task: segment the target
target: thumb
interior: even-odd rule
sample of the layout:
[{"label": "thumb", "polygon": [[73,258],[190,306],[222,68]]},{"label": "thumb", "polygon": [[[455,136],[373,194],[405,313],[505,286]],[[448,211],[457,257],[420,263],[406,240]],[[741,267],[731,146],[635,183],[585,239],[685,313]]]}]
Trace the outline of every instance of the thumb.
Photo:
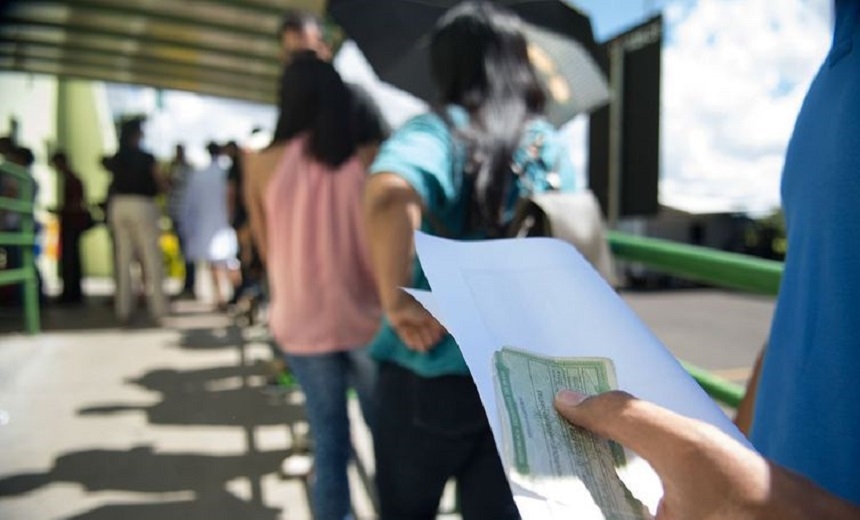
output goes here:
[{"label": "thumb", "polygon": [[690,441],[689,433],[697,431],[694,421],[649,402],[640,400],[625,392],[613,391],[593,396],[589,396],[569,390],[560,390],[555,398],[554,405],[561,416],[573,425],[581,427],[622,444],[650,462],[658,474],[672,465],[673,457],[671,451],[673,446],[685,445]]},{"label": "thumb", "polygon": [[576,391],[563,389],[556,394],[554,404],[556,409],[563,418],[573,425],[579,426],[605,437],[624,443],[624,439],[617,438],[618,436],[625,437],[625,430],[617,425],[625,410],[638,400],[627,393],[619,391],[608,392],[594,396],[589,396]]}]

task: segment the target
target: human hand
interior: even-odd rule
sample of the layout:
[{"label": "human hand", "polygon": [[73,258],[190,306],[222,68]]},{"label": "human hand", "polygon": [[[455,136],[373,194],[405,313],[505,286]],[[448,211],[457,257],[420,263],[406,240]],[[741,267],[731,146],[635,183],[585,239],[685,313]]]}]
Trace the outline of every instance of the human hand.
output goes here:
[{"label": "human hand", "polygon": [[392,304],[385,309],[386,316],[397,334],[410,349],[419,352],[427,352],[440,341],[446,332],[443,326],[418,302],[409,294],[401,290],[399,295]]},{"label": "human hand", "polygon": [[649,462],[663,482],[664,495],[657,511],[657,520],[687,519],[786,519],[819,517],[824,518],[858,518],[860,509],[836,498],[804,478],[766,460],[711,425],[679,415],[666,409],[619,391],[610,392],[591,397],[563,389],[556,395],[555,406],[560,415],[569,422],[625,445]]}]

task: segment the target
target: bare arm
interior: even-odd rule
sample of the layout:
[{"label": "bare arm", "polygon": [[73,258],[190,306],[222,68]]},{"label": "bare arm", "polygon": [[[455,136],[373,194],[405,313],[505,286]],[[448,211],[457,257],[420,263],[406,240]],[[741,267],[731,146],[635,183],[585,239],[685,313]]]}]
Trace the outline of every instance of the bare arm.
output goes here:
[{"label": "bare arm", "polygon": [[244,158],[243,193],[250,226],[251,237],[262,261],[265,265],[267,259],[267,242],[264,200],[265,189],[272,174],[277,165],[283,151],[283,146],[276,146],[259,152],[247,153]]},{"label": "bare arm", "polygon": [[261,202],[256,191],[257,187],[256,182],[248,180],[250,176],[246,176],[244,194],[251,232],[251,238],[256,247],[261,260],[265,264],[267,260],[267,239],[265,231],[265,217]]},{"label": "bare arm", "polygon": [[414,254],[413,233],[420,225],[421,213],[421,202],[419,197],[406,181],[393,174],[381,174],[372,176],[367,184],[364,201],[366,223],[367,222],[372,260],[382,303],[384,307],[392,306],[402,292],[399,288],[410,284]]},{"label": "bare arm", "polygon": [[564,390],[556,396],[555,406],[561,416],[569,422],[621,443],[640,455],[652,465],[663,483],[664,495],[657,513],[657,519],[707,518],[712,520],[733,519],[779,519],[786,520],[814,518],[847,519],[860,518],[860,508],[838,498],[806,479],[761,457],[711,425],[684,417],[654,404],[637,399],[623,392],[615,391],[592,397]]},{"label": "bare arm", "polygon": [[754,409],[763,358],[765,354],[766,345],[759,354],[757,358],[751,375],[747,385],[746,392],[741,402],[738,407],[734,421],[736,426],[748,437],[750,433],[754,415]]},{"label": "bare arm", "polygon": [[444,335],[444,329],[433,317],[410,296],[399,288],[410,285],[414,258],[413,232],[420,227],[422,206],[420,197],[404,179],[392,173],[382,173],[371,177],[367,184],[364,201],[364,214],[368,229],[370,251],[383,311],[402,340],[413,350],[425,352],[432,348]]}]

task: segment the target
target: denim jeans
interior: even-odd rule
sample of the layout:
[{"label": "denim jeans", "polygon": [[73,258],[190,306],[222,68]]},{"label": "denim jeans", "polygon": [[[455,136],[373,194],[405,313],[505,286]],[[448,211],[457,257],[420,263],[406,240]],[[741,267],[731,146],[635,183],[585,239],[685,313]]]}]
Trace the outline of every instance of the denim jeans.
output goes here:
[{"label": "denim jeans", "polygon": [[347,410],[347,390],[351,387],[356,390],[363,415],[369,427],[373,430],[375,406],[373,400],[377,370],[376,363],[370,357],[365,347],[353,350],[316,355],[304,355],[284,354],[287,364],[295,375],[306,397],[306,407],[312,438],[314,442],[315,480],[312,486],[312,497],[315,520],[342,520],[351,516],[351,506],[347,469],[351,454],[350,428]]},{"label": "denim jeans", "polygon": [[374,441],[381,520],[435,520],[444,487],[449,478],[456,478],[460,510],[463,520],[512,520],[520,518],[495,445],[491,430],[471,376],[453,375],[429,378],[423,378],[404,368],[391,363],[381,363],[379,376],[377,418]]}]

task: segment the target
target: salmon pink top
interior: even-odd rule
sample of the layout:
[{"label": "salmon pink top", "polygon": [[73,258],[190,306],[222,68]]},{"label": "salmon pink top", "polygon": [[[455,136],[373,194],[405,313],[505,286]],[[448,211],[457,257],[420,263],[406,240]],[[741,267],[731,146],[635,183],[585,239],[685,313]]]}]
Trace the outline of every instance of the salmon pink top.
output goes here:
[{"label": "salmon pink top", "polygon": [[306,137],[298,137],[288,141],[276,170],[266,186],[264,197],[268,248],[267,269],[271,293],[269,324],[275,338],[283,351],[295,354],[320,354],[363,347],[372,339],[380,323],[380,306],[375,287],[366,241],[361,205],[366,173],[361,161],[355,155],[335,170],[315,160],[305,153]]}]

